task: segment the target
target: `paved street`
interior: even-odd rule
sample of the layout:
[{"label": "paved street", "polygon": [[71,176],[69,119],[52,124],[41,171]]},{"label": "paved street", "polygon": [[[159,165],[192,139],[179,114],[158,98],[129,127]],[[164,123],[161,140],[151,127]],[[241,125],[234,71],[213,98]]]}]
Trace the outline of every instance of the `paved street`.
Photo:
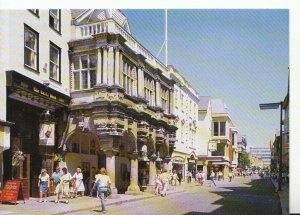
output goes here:
[{"label": "paved street", "polygon": [[[243,178],[236,177],[232,183],[225,181],[217,181],[217,187],[211,187],[207,184],[204,186],[186,186],[186,192],[172,194],[165,197],[159,197],[147,199],[141,201],[137,201],[113,205],[107,207],[107,214],[123,215],[126,214],[148,215],[163,214],[184,214],[188,215],[197,214],[211,214],[215,215],[219,214],[226,215],[241,215],[245,214],[268,215],[272,214],[273,215],[281,214],[280,202],[278,196],[274,191],[274,187],[269,179],[261,179],[255,178],[251,181],[249,177]],[[70,213],[71,214],[98,214],[100,209],[91,209]]]}]

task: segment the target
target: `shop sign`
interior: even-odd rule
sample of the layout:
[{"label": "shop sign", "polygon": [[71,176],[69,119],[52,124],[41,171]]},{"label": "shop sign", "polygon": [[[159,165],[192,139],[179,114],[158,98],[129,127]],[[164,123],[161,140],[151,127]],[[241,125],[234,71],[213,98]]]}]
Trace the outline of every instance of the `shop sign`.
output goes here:
[{"label": "shop sign", "polygon": [[208,146],[208,150],[211,151],[216,151],[217,149],[217,142],[215,141],[209,141]]},{"label": "shop sign", "polygon": [[25,204],[25,202],[22,187],[21,181],[13,180],[8,180],[5,185],[2,191],[1,202],[14,202],[16,205],[17,200],[23,200]]},{"label": "shop sign", "polygon": [[184,158],[178,157],[173,157],[172,160],[173,163],[179,163],[184,164],[185,163]]},{"label": "shop sign", "polygon": [[40,127],[39,140],[39,145],[48,146],[54,146],[55,144],[55,123],[41,123]]}]

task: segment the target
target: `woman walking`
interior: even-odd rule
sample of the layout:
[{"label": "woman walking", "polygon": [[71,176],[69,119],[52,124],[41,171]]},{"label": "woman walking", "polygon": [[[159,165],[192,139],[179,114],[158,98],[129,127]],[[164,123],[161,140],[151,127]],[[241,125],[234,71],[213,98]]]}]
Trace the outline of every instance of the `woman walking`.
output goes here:
[{"label": "woman walking", "polygon": [[181,183],[183,176],[181,169],[178,173],[178,178],[179,185],[180,187]]},{"label": "woman walking", "polygon": [[[47,174],[46,169],[42,169],[41,172],[40,176],[39,174],[39,179],[38,184],[40,195],[40,199],[39,201],[40,203],[43,202],[43,196],[47,197],[48,189],[50,185],[50,176]],[[48,201],[45,198],[44,202]]]},{"label": "woman walking", "polygon": [[68,199],[70,190],[69,188],[70,184],[70,182],[72,178],[71,174],[69,173],[66,167],[64,167],[63,169],[62,167],[63,174],[60,179],[61,180],[61,184],[62,194],[66,199],[66,203],[69,203]]},{"label": "woman walking", "polygon": [[106,170],[105,168],[101,168],[100,170],[100,174],[97,174],[95,177],[95,182],[97,185],[97,189],[100,195],[102,211],[100,212],[105,213],[106,213],[105,202],[105,194],[108,190],[110,187],[111,181],[109,177],[109,176],[106,175]]},{"label": "woman walking", "polygon": [[75,184],[75,188],[74,190],[75,196],[76,198],[79,191],[82,197],[84,194],[85,189],[83,179],[83,175],[81,171],[81,168],[78,168],[77,167],[76,172],[73,176],[73,180],[74,179],[76,183]]},{"label": "woman walking", "polygon": [[155,195],[159,195],[161,191],[162,184],[160,176],[161,172],[160,170],[157,170],[157,172],[155,176]]}]

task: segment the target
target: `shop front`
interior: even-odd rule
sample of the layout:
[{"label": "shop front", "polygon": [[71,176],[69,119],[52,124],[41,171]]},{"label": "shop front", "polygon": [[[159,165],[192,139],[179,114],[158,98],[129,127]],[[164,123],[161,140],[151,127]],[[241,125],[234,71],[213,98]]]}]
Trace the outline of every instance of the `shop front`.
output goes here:
[{"label": "shop front", "polygon": [[46,168],[49,175],[52,174],[55,163],[55,154],[57,150],[58,143],[62,135],[66,121],[66,113],[69,101],[69,97],[45,86],[14,71],[9,71],[7,74],[7,120],[14,123],[10,130],[10,148],[3,153],[3,165],[4,163],[3,178],[4,181],[13,179],[22,181],[24,194],[25,198],[30,196],[35,197],[39,196],[38,183],[38,177],[42,168]]}]

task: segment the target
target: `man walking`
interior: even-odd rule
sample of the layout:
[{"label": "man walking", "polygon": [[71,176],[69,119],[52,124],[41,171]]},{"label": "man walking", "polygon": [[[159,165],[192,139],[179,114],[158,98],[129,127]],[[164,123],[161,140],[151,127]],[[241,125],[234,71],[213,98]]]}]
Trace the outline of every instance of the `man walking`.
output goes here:
[{"label": "man walking", "polygon": [[162,184],[162,190],[161,195],[162,197],[166,196],[166,192],[169,182],[169,174],[167,170],[165,169],[161,175],[160,176]]},{"label": "man walking", "polygon": [[215,173],[213,171],[213,169],[210,174],[210,187],[212,183],[213,183],[216,188],[216,185],[214,181]]}]

